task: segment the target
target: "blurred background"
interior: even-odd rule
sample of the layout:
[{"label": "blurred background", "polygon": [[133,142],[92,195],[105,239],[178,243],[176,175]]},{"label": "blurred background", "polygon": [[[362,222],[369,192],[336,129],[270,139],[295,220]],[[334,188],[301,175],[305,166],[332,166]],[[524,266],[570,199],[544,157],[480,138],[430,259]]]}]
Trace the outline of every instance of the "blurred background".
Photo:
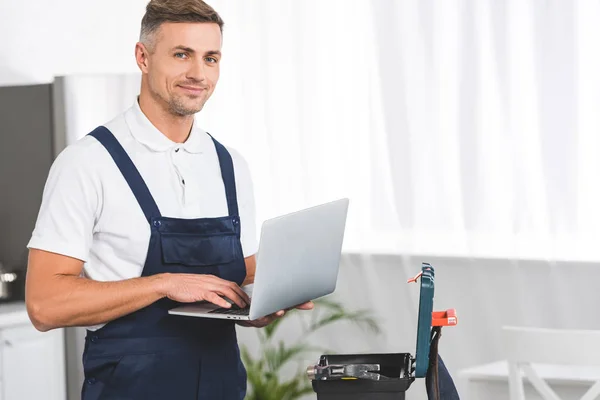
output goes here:
[{"label": "blurred background", "polygon": [[[436,270],[435,309],[457,308],[459,325],[444,329],[439,349],[462,394],[472,399],[509,399],[507,353],[501,327],[508,325],[563,330],[600,330],[600,323],[594,316],[600,300],[600,135],[600,0],[537,0],[209,0],[225,21],[221,77],[215,93],[197,119],[203,128],[244,155],[252,171],[259,226],[267,218],[341,197],[351,200],[338,288],[319,313],[322,328],[307,336],[305,315],[290,315],[272,332],[238,329],[249,367],[256,369],[255,387],[266,382],[273,367],[279,383],[296,380],[299,394],[308,381],[298,376],[325,351],[348,353],[415,353],[419,290],[405,281],[419,272],[422,262],[430,262]],[[26,245],[33,229],[48,169],[59,151],[130,106],[139,90],[139,73],[133,56],[146,1],[0,1],[0,221],[1,292],[0,321],[0,399],[77,399],[80,393],[83,328],[40,333],[33,330],[24,311],[22,286],[27,258]],[[600,376],[597,366],[581,371],[550,370],[545,377],[563,398],[579,398]],[[292,355],[270,364],[263,357],[282,342]],[[415,381],[406,399],[426,399],[423,380]],[[308,391],[294,398],[317,398]],[[542,398],[527,386],[531,399]]]}]

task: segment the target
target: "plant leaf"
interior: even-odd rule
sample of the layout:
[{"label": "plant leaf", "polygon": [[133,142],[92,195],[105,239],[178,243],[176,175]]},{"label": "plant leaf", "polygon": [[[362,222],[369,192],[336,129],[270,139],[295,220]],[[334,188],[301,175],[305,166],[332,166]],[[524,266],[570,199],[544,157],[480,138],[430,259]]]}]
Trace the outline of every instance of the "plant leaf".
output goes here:
[{"label": "plant leaf", "polygon": [[278,398],[282,400],[293,400],[298,398],[313,391],[311,385],[307,381],[307,379],[303,379],[299,375],[296,378],[282,384],[278,389]]},{"label": "plant leaf", "polygon": [[262,329],[264,333],[265,339],[268,340],[272,338],[277,328],[281,323],[283,320],[283,318],[278,318],[275,320],[270,324],[266,326]]},{"label": "plant leaf", "polygon": [[346,321],[365,327],[373,332],[377,334],[380,333],[380,329],[376,319],[367,314],[367,310],[361,310],[352,312],[348,312],[341,310],[343,311],[335,311],[319,319],[309,327],[309,332],[314,332],[328,325],[330,325],[336,322]]},{"label": "plant leaf", "polygon": [[315,301],[315,309],[316,307],[320,308],[333,310],[338,311],[343,311],[345,310],[343,304],[334,300],[324,298]]},{"label": "plant leaf", "polygon": [[284,342],[280,341],[277,347],[271,347],[264,349],[264,360],[266,360],[267,368],[270,371],[277,371],[290,361],[302,354],[322,350],[307,345],[302,342],[287,347]]}]

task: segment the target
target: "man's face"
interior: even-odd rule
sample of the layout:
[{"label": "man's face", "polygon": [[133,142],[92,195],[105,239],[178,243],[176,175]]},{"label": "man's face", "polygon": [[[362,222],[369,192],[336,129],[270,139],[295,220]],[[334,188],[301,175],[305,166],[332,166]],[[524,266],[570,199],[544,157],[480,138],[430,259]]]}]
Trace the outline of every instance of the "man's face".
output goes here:
[{"label": "man's face", "polygon": [[170,113],[179,116],[191,115],[200,111],[213,92],[218,81],[222,39],[220,28],[216,23],[163,23],[155,34],[152,47],[147,61],[147,81],[152,97],[164,105]]}]

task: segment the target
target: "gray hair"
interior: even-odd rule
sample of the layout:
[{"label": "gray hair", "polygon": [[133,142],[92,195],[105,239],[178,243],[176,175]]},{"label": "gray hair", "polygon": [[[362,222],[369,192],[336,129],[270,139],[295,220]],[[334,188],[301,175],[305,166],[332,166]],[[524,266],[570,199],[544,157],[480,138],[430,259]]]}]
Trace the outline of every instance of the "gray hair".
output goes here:
[{"label": "gray hair", "polygon": [[154,47],[155,34],[163,22],[186,22],[209,23],[215,23],[219,25],[221,32],[223,31],[224,22],[216,11],[209,5],[201,0],[151,0],[146,7],[146,11],[141,21],[140,41],[150,49]]}]

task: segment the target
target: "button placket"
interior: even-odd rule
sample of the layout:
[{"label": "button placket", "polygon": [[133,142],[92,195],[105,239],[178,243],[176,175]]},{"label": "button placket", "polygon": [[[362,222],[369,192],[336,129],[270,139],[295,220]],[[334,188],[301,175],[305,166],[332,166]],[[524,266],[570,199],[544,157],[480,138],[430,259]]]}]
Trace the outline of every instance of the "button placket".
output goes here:
[{"label": "button placket", "polygon": [[[186,201],[186,185],[185,178],[182,173],[180,166],[180,162],[179,161],[183,152],[179,152],[180,148],[175,148],[171,153],[171,161],[177,175],[179,183],[182,188],[183,192],[182,199],[183,205]],[[180,154],[174,154],[178,152]]]}]

